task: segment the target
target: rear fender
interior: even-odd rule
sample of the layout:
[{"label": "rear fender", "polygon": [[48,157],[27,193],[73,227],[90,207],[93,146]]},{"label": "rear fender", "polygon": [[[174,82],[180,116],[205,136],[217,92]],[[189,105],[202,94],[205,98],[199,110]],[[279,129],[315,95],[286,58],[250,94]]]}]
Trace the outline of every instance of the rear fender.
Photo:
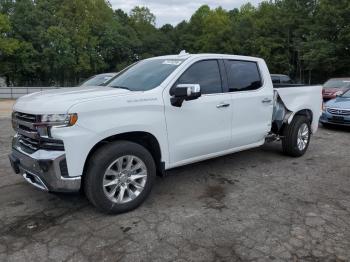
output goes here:
[{"label": "rear fender", "polygon": [[290,115],[286,114],[288,125],[293,120],[295,115],[304,115],[310,118],[312,130],[313,133],[317,132],[319,119],[321,115],[322,111],[322,86],[303,86],[304,87],[276,88],[275,90],[278,94],[283,103],[290,113]]}]

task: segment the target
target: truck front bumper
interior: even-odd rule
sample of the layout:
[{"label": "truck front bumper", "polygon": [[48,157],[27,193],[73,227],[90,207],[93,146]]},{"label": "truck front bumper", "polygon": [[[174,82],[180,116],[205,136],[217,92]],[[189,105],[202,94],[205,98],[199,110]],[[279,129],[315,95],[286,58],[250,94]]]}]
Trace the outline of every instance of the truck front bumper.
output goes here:
[{"label": "truck front bumper", "polygon": [[42,190],[53,192],[78,192],[81,186],[81,177],[69,177],[66,163],[65,152],[63,151],[55,151],[39,150],[31,154],[24,152],[17,144],[16,137],[14,137],[12,152],[9,156],[11,165],[15,173],[23,176],[27,182]]}]

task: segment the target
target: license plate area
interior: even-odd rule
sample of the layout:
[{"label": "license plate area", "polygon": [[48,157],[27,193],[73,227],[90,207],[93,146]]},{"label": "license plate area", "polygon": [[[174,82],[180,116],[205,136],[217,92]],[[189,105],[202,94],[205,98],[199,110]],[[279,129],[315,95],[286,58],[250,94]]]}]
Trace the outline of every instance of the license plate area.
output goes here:
[{"label": "license plate area", "polygon": [[340,116],[333,116],[332,119],[333,121],[338,122],[344,122],[344,117]]}]

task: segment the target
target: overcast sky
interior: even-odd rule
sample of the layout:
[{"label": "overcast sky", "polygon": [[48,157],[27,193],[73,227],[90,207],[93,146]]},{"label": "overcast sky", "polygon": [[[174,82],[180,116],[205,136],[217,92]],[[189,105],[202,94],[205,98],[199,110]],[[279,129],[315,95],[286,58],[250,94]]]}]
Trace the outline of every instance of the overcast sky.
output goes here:
[{"label": "overcast sky", "polygon": [[183,20],[188,20],[191,16],[201,5],[206,4],[213,8],[220,6],[228,10],[239,7],[243,4],[250,2],[255,5],[256,5],[263,0],[199,0],[198,0],[109,0],[114,9],[121,9],[129,14],[130,10],[137,5],[141,6],[145,6],[149,8],[153,14],[155,14],[157,20],[156,21],[157,26],[161,26],[167,23],[175,25]]}]

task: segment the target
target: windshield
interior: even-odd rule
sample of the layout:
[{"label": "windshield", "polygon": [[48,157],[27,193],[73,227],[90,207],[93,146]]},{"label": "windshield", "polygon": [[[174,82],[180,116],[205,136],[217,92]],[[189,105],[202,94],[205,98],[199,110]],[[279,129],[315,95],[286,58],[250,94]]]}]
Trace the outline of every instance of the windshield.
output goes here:
[{"label": "windshield", "polygon": [[122,72],[107,85],[111,87],[127,89],[133,91],[145,91],[150,90],[158,86],[185,60],[175,59],[152,59],[150,60],[143,60],[132,66],[126,70]]},{"label": "windshield", "polygon": [[350,79],[339,80],[335,79],[330,79],[332,80],[328,80],[324,85],[325,88],[338,88],[343,89],[350,88]]},{"label": "windshield", "polygon": [[350,90],[346,92],[342,95],[341,96],[341,97],[346,98],[350,98]]},{"label": "windshield", "polygon": [[110,74],[105,74],[101,75],[97,75],[90,78],[81,84],[80,86],[97,86],[102,85],[109,81],[114,75]]}]

